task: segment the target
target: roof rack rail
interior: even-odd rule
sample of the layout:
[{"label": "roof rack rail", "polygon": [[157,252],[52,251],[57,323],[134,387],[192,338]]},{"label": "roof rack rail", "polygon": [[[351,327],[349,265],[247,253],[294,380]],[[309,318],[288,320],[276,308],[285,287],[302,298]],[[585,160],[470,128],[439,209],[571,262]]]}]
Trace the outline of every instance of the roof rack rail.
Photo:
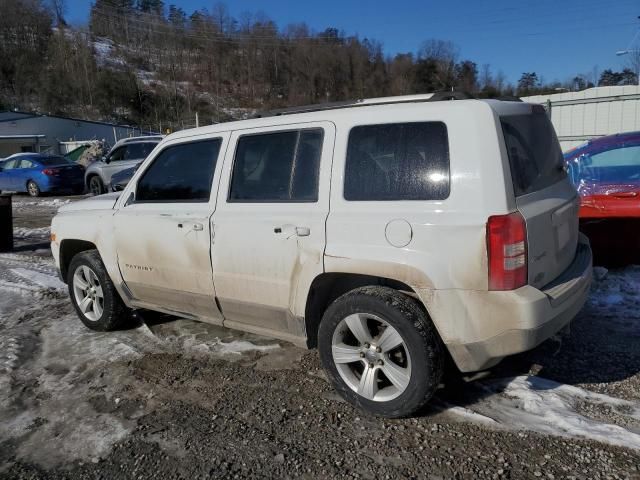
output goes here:
[{"label": "roof rack rail", "polygon": [[477,98],[471,94],[467,92],[461,91],[438,91],[433,94],[427,101],[433,102],[438,101],[464,100],[473,99]]},{"label": "roof rack rail", "polygon": [[524,101],[520,98],[515,96],[508,95],[504,95],[506,96],[501,96],[496,98],[496,100],[503,101],[523,102]]},{"label": "roof rack rail", "polygon": [[322,111],[346,108],[361,107],[379,105],[386,105],[408,103],[415,103],[450,100],[462,100],[473,99],[477,98],[467,92],[453,91],[444,91],[435,93],[390,97],[385,97],[344,101],[331,102],[319,104],[307,105],[270,110],[259,112],[252,118],[260,118]]},{"label": "roof rack rail", "polygon": [[362,103],[364,100],[351,100],[349,101],[340,101],[317,104],[299,106],[263,111],[256,114],[254,118],[259,118],[277,116],[294,114],[299,113],[306,113],[319,111],[336,109],[355,106]]}]

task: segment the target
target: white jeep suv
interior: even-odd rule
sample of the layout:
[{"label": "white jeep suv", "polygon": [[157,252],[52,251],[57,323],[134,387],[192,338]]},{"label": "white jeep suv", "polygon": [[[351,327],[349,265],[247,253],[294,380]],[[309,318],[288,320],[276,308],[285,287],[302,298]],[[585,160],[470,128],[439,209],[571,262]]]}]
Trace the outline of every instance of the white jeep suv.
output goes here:
[{"label": "white jeep suv", "polygon": [[123,192],[96,197],[65,206],[52,221],[52,251],[79,317],[90,328],[103,331],[118,328],[128,319],[127,309],[149,309],[283,339],[305,347],[317,347],[330,380],[348,401],[375,414],[391,417],[409,415],[427,402],[440,382],[448,354],[463,373],[488,369],[506,356],[535,347],[567,324],[582,307],[588,294],[592,273],[590,244],[578,231],[578,198],[564,170],[561,150],[543,107],[514,101],[478,100],[441,101],[428,95],[359,101],[349,105],[301,108],[296,112],[181,131],[165,138],[145,160]]}]

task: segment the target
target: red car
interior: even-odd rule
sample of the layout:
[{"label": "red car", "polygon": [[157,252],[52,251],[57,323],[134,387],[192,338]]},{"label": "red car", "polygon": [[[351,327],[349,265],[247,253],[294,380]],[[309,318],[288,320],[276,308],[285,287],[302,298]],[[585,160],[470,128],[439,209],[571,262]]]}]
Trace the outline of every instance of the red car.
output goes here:
[{"label": "red car", "polygon": [[582,198],[580,212],[581,230],[589,236],[594,252],[594,262],[610,266],[631,263],[640,263],[640,131],[602,137],[588,142],[566,153],[565,158],[569,175]]}]

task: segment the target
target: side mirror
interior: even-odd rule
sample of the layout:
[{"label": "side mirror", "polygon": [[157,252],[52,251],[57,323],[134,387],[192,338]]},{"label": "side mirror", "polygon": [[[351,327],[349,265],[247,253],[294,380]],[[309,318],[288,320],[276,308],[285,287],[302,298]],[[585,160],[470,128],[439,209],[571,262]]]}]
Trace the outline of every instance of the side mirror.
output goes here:
[{"label": "side mirror", "polygon": [[101,160],[106,164],[109,164],[111,160],[110,161],[110,157],[104,156],[103,156]]}]

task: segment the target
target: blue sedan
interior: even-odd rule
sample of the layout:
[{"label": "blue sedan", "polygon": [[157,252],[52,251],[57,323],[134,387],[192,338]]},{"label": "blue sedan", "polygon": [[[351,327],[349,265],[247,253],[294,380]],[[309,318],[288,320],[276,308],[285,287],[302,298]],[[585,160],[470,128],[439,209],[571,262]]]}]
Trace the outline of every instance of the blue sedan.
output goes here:
[{"label": "blue sedan", "polygon": [[82,193],[84,189],[84,168],[80,165],[73,162],[61,156],[34,153],[32,154],[16,154],[0,162],[0,191],[28,192],[32,197],[38,197],[41,193],[60,192],[70,192],[76,194]]}]

